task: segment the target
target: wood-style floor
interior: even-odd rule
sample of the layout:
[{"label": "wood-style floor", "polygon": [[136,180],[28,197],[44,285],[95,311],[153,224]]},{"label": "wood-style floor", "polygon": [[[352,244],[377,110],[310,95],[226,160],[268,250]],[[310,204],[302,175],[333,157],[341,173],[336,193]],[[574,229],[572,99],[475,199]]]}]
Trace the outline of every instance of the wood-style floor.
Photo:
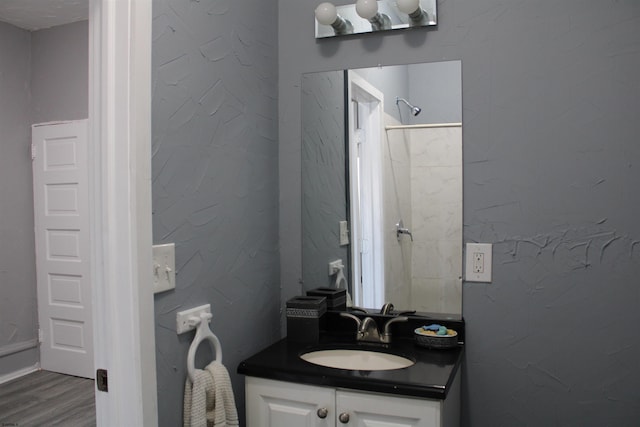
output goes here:
[{"label": "wood-style floor", "polygon": [[42,426],[87,427],[96,426],[94,394],[94,380],[86,379],[44,371],[39,371],[0,385],[0,426],[7,427],[33,427]]}]

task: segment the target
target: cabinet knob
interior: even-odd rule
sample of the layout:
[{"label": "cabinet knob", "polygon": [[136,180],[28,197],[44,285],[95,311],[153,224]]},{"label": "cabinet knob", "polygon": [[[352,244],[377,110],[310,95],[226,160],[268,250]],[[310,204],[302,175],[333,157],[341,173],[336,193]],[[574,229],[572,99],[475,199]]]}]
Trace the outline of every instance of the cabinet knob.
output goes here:
[{"label": "cabinet knob", "polygon": [[326,418],[328,415],[328,409],[323,407],[324,408],[319,408],[317,411],[317,416],[322,419]]},{"label": "cabinet knob", "polygon": [[341,423],[345,424],[349,422],[350,417],[348,413],[344,412],[345,413],[341,413],[338,418]]}]

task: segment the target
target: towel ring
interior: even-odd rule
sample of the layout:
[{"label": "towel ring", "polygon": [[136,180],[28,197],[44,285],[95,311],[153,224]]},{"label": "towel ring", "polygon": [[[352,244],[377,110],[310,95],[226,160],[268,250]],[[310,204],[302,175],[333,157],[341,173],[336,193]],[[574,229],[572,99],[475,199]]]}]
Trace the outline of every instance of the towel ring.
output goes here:
[{"label": "towel ring", "polygon": [[188,375],[191,382],[194,383],[195,363],[195,355],[200,344],[204,341],[208,341],[216,357],[214,362],[222,363],[222,353],[220,343],[217,337],[210,329],[208,325],[212,315],[211,313],[201,313],[199,317],[190,317],[189,320],[190,324],[197,325],[196,333],[188,352],[187,361]]}]

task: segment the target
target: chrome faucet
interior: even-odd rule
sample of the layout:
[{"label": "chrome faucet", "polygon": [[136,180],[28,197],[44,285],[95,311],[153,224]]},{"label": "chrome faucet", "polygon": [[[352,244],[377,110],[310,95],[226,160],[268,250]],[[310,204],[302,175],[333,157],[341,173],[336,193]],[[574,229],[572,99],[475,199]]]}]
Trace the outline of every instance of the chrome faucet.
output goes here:
[{"label": "chrome faucet", "polygon": [[382,334],[381,334],[376,322],[372,317],[366,317],[362,320],[353,314],[343,312],[339,314],[343,317],[353,319],[356,323],[357,328],[356,335],[356,340],[364,342],[382,343],[387,344],[391,342],[391,337],[390,326],[392,323],[408,321],[408,317],[404,316],[395,317],[387,321],[384,326]]},{"label": "chrome faucet", "polygon": [[369,317],[365,317],[361,322],[358,328],[358,335],[361,341],[370,342],[381,342],[380,334],[376,322],[373,318]]},{"label": "chrome faucet", "polygon": [[413,241],[413,237],[411,231],[407,228],[404,227],[404,224],[402,219],[400,219],[398,223],[396,225],[396,232],[397,240],[400,241],[401,235],[401,234],[405,234],[410,236],[412,243]]}]

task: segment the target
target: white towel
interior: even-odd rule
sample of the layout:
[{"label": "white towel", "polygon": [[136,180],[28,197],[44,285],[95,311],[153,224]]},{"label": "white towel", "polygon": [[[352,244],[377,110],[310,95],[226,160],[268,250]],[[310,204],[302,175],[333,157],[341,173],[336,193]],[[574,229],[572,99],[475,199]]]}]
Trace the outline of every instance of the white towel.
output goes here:
[{"label": "white towel", "polygon": [[214,406],[213,379],[209,372],[204,370],[196,369],[194,373],[194,381],[192,384],[188,376],[185,385],[183,423],[183,427],[207,427],[207,414],[210,413]]},{"label": "white towel", "polygon": [[185,385],[183,427],[218,427],[239,426],[237,412],[233,393],[228,373],[225,367],[220,363],[212,362],[203,370],[196,369],[194,373],[194,383],[187,377]]},{"label": "white towel", "polygon": [[227,369],[220,363],[212,362],[205,368],[212,376],[215,389],[213,427],[220,427],[239,426],[239,422],[235,402],[234,396],[229,376]]}]

